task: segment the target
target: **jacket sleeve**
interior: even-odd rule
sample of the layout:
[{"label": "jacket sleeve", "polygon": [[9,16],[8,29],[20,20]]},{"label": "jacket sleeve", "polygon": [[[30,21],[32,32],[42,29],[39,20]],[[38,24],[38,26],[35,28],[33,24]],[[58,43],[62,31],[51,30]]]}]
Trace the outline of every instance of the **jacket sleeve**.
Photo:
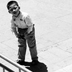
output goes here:
[{"label": "jacket sleeve", "polygon": [[31,32],[33,28],[33,24],[31,19],[29,15],[27,15],[25,19],[26,23],[26,24],[28,27],[28,33],[30,33]]},{"label": "jacket sleeve", "polygon": [[16,24],[11,21],[11,30],[16,36],[18,33]]},{"label": "jacket sleeve", "polygon": [[25,19],[27,26],[32,26],[33,24],[31,19],[29,15],[27,15]]}]

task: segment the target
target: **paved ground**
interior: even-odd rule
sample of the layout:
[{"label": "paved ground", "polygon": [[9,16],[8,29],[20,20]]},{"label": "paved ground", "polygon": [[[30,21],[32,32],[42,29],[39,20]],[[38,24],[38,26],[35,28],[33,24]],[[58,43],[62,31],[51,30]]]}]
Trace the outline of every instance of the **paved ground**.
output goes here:
[{"label": "paved ground", "polygon": [[[37,47],[38,51],[39,61],[40,61],[46,64],[48,68],[49,72],[72,72],[72,1],[70,0],[18,0],[19,3],[21,7],[21,10],[29,13],[32,19],[35,24],[36,30],[35,29],[36,33]],[[7,5],[8,0],[2,0],[0,3],[0,10],[1,8],[0,13],[0,53],[6,56],[10,59],[14,61],[17,59],[17,52],[18,48],[17,45],[17,40],[15,36],[11,33],[10,27],[10,23],[11,15],[9,15],[6,8],[6,3]],[[27,50],[26,60],[31,61],[30,57],[29,50]]]}]

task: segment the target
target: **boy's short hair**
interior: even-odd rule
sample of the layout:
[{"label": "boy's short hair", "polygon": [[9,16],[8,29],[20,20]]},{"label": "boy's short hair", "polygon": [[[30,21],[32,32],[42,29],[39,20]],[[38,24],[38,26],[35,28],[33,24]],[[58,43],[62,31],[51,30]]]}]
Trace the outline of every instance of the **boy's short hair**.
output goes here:
[{"label": "boy's short hair", "polygon": [[7,9],[9,9],[10,5],[14,3],[18,6],[19,6],[17,1],[13,0],[12,0],[8,2],[7,5]]}]

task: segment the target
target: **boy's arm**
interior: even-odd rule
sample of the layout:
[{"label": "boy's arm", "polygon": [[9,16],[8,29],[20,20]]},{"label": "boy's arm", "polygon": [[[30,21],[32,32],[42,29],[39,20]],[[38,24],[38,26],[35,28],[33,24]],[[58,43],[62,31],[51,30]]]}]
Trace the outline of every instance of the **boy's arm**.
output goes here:
[{"label": "boy's arm", "polygon": [[31,19],[29,15],[28,14],[25,20],[28,27],[28,31],[26,32],[30,33],[31,32],[33,28],[33,24]]},{"label": "boy's arm", "polygon": [[11,24],[11,30],[17,37],[18,33],[17,30],[17,26],[15,24]]}]

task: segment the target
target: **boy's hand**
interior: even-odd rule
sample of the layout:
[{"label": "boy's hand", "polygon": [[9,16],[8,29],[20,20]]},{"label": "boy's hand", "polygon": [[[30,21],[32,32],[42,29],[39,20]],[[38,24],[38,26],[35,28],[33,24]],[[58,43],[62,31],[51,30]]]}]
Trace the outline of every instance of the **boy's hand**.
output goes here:
[{"label": "boy's hand", "polygon": [[28,35],[33,29],[33,26],[29,26],[27,31]]},{"label": "boy's hand", "polygon": [[29,29],[28,34],[31,32]]},{"label": "boy's hand", "polygon": [[16,34],[17,39],[19,36],[19,34]]}]

